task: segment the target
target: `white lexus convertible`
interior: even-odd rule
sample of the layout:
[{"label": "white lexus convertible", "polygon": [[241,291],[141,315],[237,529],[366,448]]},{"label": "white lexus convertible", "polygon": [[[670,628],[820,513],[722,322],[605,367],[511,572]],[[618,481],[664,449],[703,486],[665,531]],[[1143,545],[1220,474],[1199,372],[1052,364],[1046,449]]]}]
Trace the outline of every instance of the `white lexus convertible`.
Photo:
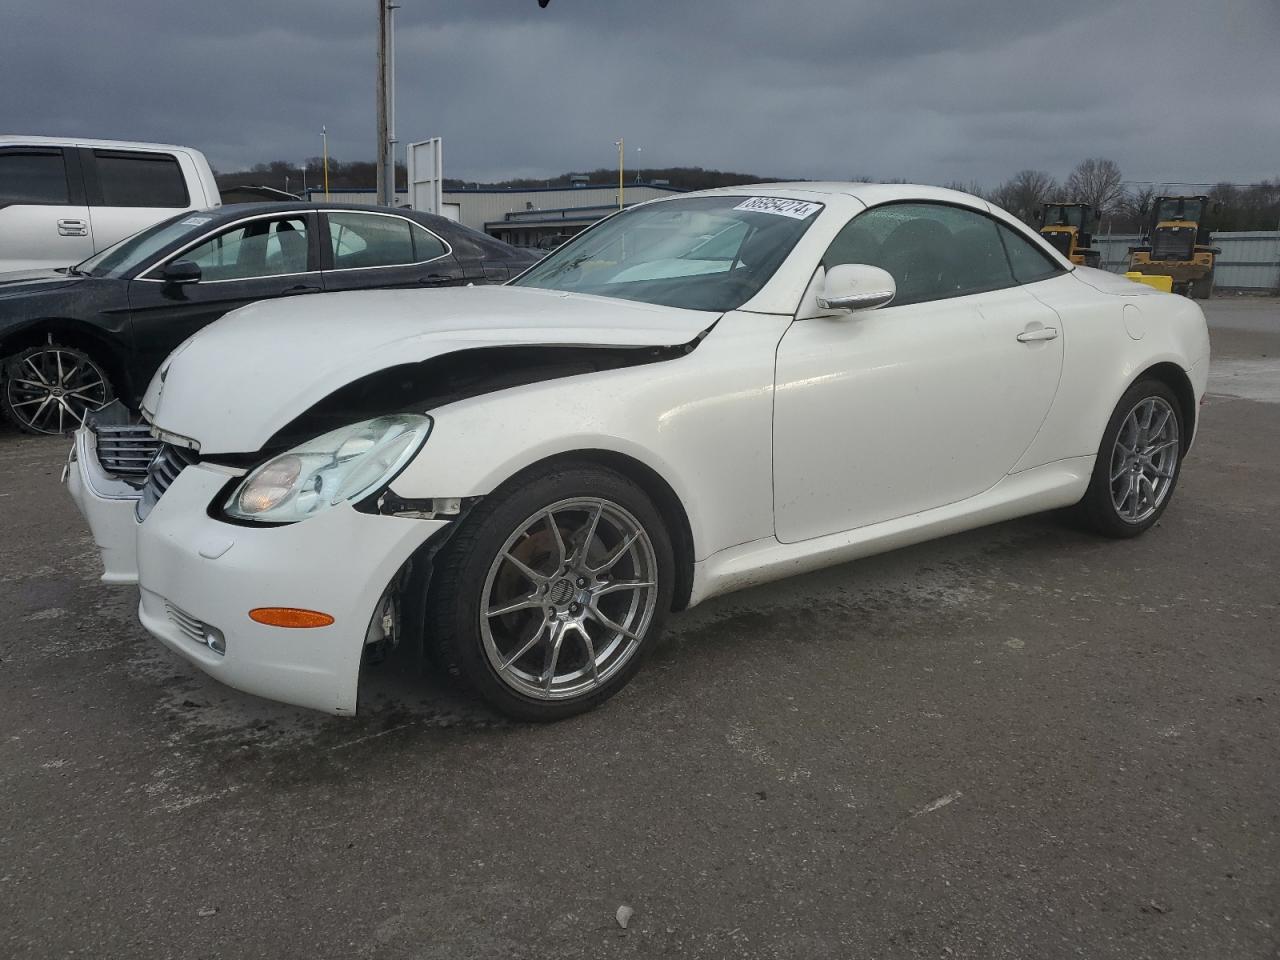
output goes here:
[{"label": "white lexus convertible", "polygon": [[1194,302],[1069,262],[1013,217],[970,195],[918,186],[802,183],[715,190],[646,203],[604,220],[504,287],[338,293],[249,305],[193,336],[167,360],[145,394],[142,425],[106,410],[77,433],[69,482],[103,552],[107,580],[139,585],[141,623],[166,645],[229,686],[341,715],[355,712],[361,664],[397,644],[423,644],[494,708],[521,719],[558,719],[601,703],[632,678],[668,614],[724,592],[1015,516],[1071,506],[1100,534],[1126,538],[1150,528],[1168,505],[1194,434],[1210,356],[1205,320]]}]

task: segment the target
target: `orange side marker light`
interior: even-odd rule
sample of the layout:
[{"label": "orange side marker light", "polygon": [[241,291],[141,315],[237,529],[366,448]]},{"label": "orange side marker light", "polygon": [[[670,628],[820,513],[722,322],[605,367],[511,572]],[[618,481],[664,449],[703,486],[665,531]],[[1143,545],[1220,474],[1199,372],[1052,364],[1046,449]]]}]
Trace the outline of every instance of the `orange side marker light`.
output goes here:
[{"label": "orange side marker light", "polygon": [[335,622],[334,616],[321,612],[291,607],[265,607],[249,610],[249,617],[256,622],[267,625],[286,628],[311,628],[328,626]]}]

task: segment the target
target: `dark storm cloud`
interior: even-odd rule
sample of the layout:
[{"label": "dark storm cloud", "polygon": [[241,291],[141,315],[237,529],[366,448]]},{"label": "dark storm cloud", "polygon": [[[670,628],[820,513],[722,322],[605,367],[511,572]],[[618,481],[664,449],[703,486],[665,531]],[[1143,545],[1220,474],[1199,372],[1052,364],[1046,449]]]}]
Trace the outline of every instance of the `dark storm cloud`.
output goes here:
[{"label": "dark storm cloud", "polygon": [[[1235,0],[1228,4],[1165,0],[1156,8],[1145,2],[1046,3],[1039,0],[852,2],[837,0],[758,2],[718,0],[556,0],[544,11],[532,0],[404,0],[398,15],[398,132],[402,141],[442,134],[449,175],[478,180],[614,164],[614,139],[626,136],[629,165],[695,164],[783,176],[997,181],[1028,165],[1061,175],[1086,154],[1111,155],[1132,179],[1245,181],[1280,174],[1280,15],[1273,0]],[[224,0],[216,4],[0,0],[0,120],[7,131],[178,141],[200,147],[222,169],[274,158],[302,159],[319,153],[321,124],[329,127],[331,153],[344,159],[372,158],[375,0]]]}]

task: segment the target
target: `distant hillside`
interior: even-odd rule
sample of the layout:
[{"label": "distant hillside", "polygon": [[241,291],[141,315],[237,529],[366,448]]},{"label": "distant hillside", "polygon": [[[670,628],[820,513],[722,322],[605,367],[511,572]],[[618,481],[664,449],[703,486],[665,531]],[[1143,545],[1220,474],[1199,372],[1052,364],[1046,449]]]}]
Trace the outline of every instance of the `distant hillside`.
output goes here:
[{"label": "distant hillside", "polygon": [[[215,173],[220,188],[246,184],[264,185],[301,194],[304,184],[315,189],[323,183],[322,160],[317,157],[306,160],[305,172],[300,165],[280,161],[256,164],[249,169]],[[693,190],[771,181],[785,178],[706,169],[698,167],[624,169],[625,182],[665,180],[678,189]],[[518,188],[570,186],[570,177],[586,175],[590,183],[608,185],[617,182],[617,169],[601,168],[588,171],[572,171],[549,178],[519,178],[490,183],[451,178],[445,179],[445,189],[457,190],[480,187],[489,188],[501,187]],[[365,161],[341,162],[331,157],[329,161],[329,187],[334,190],[373,187],[376,181],[375,163]],[[407,181],[406,167],[397,165],[397,188],[403,190]]]}]

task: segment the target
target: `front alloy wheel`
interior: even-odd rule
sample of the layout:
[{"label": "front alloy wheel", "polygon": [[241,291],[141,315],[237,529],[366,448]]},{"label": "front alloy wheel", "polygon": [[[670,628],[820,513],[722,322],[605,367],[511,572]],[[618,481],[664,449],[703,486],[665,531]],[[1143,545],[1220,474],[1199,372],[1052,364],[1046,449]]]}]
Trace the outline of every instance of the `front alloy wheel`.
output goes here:
[{"label": "front alloy wheel", "polygon": [[105,405],[113,395],[107,375],[98,363],[79,349],[50,344],[26,349],[7,361],[3,386],[3,405],[6,415],[24,432],[42,434],[61,434],[80,426],[86,414]]},{"label": "front alloy wheel", "polygon": [[635,673],[670,608],[674,581],[672,549],[661,517],[643,490],[622,475],[592,464],[544,470],[512,481],[477,505],[437,560],[429,588],[427,634],[444,664],[494,708],[518,719],[553,720],[589,709],[616,693]]},{"label": "front alloy wheel", "polygon": [[581,696],[603,686],[634,656],[653,617],[657,593],[655,553],[649,536],[633,516],[617,504],[601,498],[577,498],[559,502],[527,518],[508,539],[491,565],[484,587],[486,602],[479,624],[487,658],[501,680],[521,694],[537,699],[556,700]]}]

